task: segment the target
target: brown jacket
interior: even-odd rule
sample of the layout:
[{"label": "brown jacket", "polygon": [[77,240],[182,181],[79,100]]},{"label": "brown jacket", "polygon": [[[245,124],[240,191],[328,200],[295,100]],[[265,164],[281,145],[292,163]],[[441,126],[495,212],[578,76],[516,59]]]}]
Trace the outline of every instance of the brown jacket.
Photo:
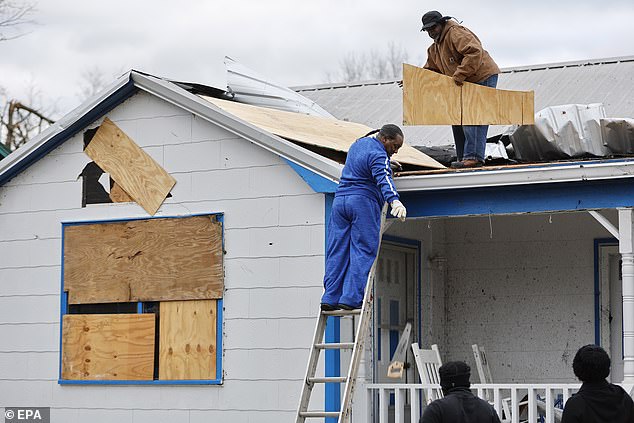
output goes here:
[{"label": "brown jacket", "polygon": [[475,34],[468,29],[452,21],[446,21],[438,42],[434,42],[428,49],[428,58],[424,68],[450,76],[461,81],[480,82],[495,74],[499,74],[500,70],[487,51],[483,49],[481,42]]}]

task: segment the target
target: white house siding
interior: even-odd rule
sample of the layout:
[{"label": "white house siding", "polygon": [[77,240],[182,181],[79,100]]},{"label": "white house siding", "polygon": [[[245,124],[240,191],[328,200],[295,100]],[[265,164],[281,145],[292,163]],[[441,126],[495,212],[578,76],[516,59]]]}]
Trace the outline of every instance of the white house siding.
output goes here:
[{"label": "white house siding", "polygon": [[582,345],[594,342],[594,238],[610,238],[610,234],[586,212],[575,213],[461,218],[447,219],[445,224],[448,277],[446,291],[447,317],[443,356],[447,359],[465,359],[473,365],[471,344],[476,343],[485,347],[495,382],[575,382],[570,365],[577,349]]},{"label": "white house siding", "polygon": [[82,151],[83,133],[77,134],[2,187],[0,191],[0,406],[51,406],[53,421],[76,422],[199,422],[220,421],[243,422],[280,422],[294,415],[322,288],[324,237],[324,196],[313,192],[285,161],[261,148],[149,94],[139,92],[107,115],[178,181],[157,216],[170,216],[217,212],[225,213],[225,273],[223,356],[224,384],[220,386],[102,386],[58,385],[61,254],[61,222],[148,217],[136,203],[91,205],[81,209],[82,182],[78,175],[89,160]]}]

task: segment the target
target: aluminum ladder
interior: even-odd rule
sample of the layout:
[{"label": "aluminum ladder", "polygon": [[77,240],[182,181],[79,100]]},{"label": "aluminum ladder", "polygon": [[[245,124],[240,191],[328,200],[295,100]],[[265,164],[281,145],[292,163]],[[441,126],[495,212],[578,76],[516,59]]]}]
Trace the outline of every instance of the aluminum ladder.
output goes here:
[{"label": "aluminum ladder", "polygon": [[[373,303],[373,291],[377,262],[382,235],[392,222],[386,222],[387,202],[382,208],[379,242],[375,259],[369,272],[361,309],[351,310],[319,311],[307,368],[296,418],[296,423],[304,423],[306,419],[331,417],[338,419],[338,423],[350,423],[352,404],[358,369],[364,349],[364,342],[367,336],[372,317]],[[315,385],[327,383],[346,383],[340,411],[308,410],[312,390]],[[347,376],[333,377],[315,377],[320,353],[327,349],[352,350],[352,355],[349,366]],[[349,317],[360,316],[354,338],[354,342],[327,343],[323,342],[327,319],[331,316],[340,317]]]}]

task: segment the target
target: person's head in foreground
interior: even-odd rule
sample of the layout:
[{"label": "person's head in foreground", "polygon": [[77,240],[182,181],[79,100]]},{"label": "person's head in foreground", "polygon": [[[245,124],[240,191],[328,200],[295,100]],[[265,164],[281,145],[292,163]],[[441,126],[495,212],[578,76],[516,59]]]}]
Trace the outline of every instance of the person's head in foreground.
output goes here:
[{"label": "person's head in foreground", "polygon": [[599,346],[590,344],[582,347],[578,350],[573,360],[573,372],[578,379],[583,382],[600,382],[606,379],[610,371],[610,358],[604,349]]},{"label": "person's head in foreground", "polygon": [[470,367],[465,363],[461,361],[452,361],[444,364],[439,368],[440,383],[442,390],[445,395],[453,389],[458,388],[470,388]]}]

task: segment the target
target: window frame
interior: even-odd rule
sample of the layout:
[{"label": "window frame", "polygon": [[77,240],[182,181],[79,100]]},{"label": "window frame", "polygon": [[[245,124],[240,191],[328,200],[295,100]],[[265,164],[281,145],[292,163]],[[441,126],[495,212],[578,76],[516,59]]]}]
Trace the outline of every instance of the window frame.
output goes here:
[{"label": "window frame", "polygon": [[[61,248],[61,272],[60,283],[61,287],[60,304],[59,341],[58,384],[63,385],[223,385],[223,309],[224,297],[217,299],[216,332],[216,379],[166,380],[74,380],[62,378],[63,338],[63,315],[69,314],[68,293],[64,291],[64,258],[65,228],[71,226],[135,221],[159,218],[163,219],[182,218],[187,218],[199,216],[215,216],[221,227],[221,247],[224,255],[225,240],[224,225],[224,212],[209,212],[184,215],[162,216],[154,216],[110,219],[79,221],[62,221]],[[143,314],[144,303],[152,303],[156,301],[138,301],[135,314]]]}]

